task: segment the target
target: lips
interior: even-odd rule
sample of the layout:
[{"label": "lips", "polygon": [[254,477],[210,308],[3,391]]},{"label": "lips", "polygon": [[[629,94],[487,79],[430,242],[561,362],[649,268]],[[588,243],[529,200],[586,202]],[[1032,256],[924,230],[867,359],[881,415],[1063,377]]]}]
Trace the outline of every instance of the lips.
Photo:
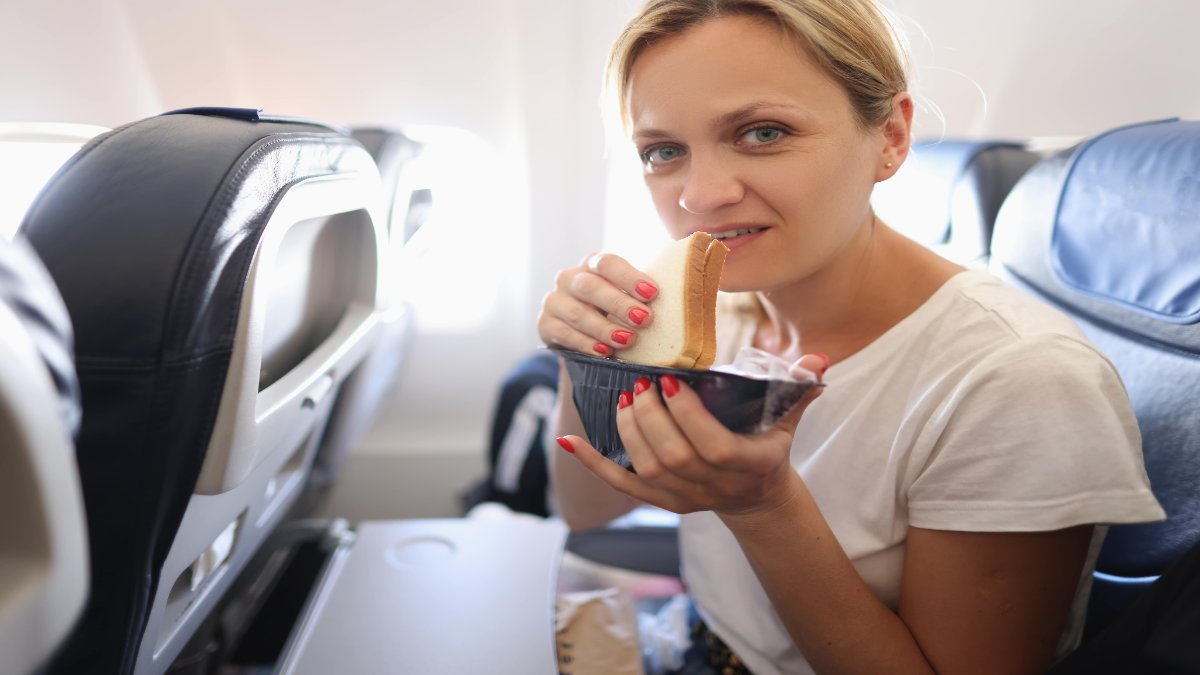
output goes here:
[{"label": "lips", "polygon": [[724,232],[709,232],[710,236],[715,239],[723,240],[747,234],[753,234],[761,231],[767,228],[755,227],[749,227],[745,228],[732,229]]}]

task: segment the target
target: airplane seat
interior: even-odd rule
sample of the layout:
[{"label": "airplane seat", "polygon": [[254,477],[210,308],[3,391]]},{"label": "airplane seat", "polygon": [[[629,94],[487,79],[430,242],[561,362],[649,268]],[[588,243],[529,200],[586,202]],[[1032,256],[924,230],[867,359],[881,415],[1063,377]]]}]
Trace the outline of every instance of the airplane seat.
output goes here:
[{"label": "airplane seat", "polygon": [[77,452],[90,538],[93,590],[83,617],[47,673],[160,674],[166,670],[301,492],[337,388],[362,360],[377,336],[380,258],[384,245],[378,173],[368,153],[342,131],[313,122],[264,116],[254,110],[205,108],[178,111],[127,125],[89,141],[50,181],[29,210],[21,228],[43,260],[62,295],[76,331],[75,356],[84,405]]},{"label": "airplane seat", "polygon": [[38,673],[75,623],[84,606],[89,587],[87,533],[72,436],[79,420],[79,395],[72,359],[72,332],[68,314],[50,276],[27,244],[19,238],[11,244],[0,238],[0,672],[15,675]]},{"label": "airplane seat", "polygon": [[[381,316],[378,342],[360,366],[346,380],[338,391],[329,423],[319,446],[310,479],[314,495],[309,500],[314,507],[321,493],[329,488],[344,464],[349,454],[370,428],[379,414],[380,407],[396,382],[402,361],[404,345],[411,323],[411,313],[406,304],[397,298],[395,286],[391,284],[384,294],[390,298],[385,311]],[[421,152],[421,145],[399,132],[373,128],[351,130],[351,137],[358,141],[374,159],[379,170],[383,191],[383,214],[388,243],[385,255],[388,270],[393,274],[399,261],[399,251],[405,241],[405,224],[410,212],[410,197],[400,184],[404,166]]]},{"label": "airplane seat", "polygon": [[1144,460],[1153,490],[1169,517],[1164,523],[1110,526],[1099,557],[1091,589],[1085,640],[1111,622],[1171,564],[1200,539],[1200,228],[1196,227],[1200,201],[1200,122],[1165,121],[1134,125],[1110,131],[1048,159],[1026,174],[1004,203],[997,221],[991,264],[993,273],[1068,313],[1120,371],[1141,429]]},{"label": "airplane seat", "polygon": [[914,143],[906,161],[891,179],[877,184],[871,200],[879,218],[901,233],[961,264],[984,265],[989,254],[994,221],[1004,199],[1023,174],[1039,161],[1039,156],[1016,143],[993,140],[941,140]]}]

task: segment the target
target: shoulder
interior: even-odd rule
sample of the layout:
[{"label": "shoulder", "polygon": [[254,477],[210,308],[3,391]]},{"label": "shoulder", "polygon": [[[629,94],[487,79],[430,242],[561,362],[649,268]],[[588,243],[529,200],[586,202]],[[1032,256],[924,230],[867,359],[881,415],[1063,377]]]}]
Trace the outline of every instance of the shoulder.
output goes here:
[{"label": "shoulder", "polygon": [[1071,376],[1079,372],[1102,371],[1116,376],[1115,368],[1070,318],[1056,309],[1006,284],[986,272],[972,271],[955,280],[937,318],[930,322],[926,337],[932,353],[967,360],[968,371],[977,375],[988,372],[1058,378]]}]

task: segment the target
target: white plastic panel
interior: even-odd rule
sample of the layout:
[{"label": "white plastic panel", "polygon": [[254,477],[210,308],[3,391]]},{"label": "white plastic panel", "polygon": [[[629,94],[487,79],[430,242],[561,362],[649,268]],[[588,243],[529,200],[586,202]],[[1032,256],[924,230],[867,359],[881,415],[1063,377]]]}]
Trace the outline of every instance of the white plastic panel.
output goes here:
[{"label": "white plastic panel", "polygon": [[282,198],[264,232],[252,264],[237,329],[236,342],[218,416],[195,493],[214,495],[233,489],[270,454],[303,417],[305,400],[315,401],[329,393],[329,377],[338,384],[353,367],[335,369],[340,362],[344,367],[348,349],[355,349],[374,334],[378,319],[376,308],[379,286],[380,255],[385,249],[383,226],[373,219],[380,190],[377,175],[368,180],[358,177],[311,180],[295,186]]},{"label": "white plastic panel", "polygon": [[494,675],[557,675],[558,669],[554,643],[554,597],[567,527],[558,521],[522,522],[488,522],[465,520],[416,520],[361,523],[353,549],[319,591],[308,616],[293,635],[293,647],[275,671],[281,675],[324,675],[349,672],[358,675],[390,675],[394,673],[488,673]]},{"label": "white plastic panel", "polygon": [[134,671],[136,675],[157,675],[164,672],[258,548],[295,502],[306,480],[338,387],[371,350],[379,330],[379,257],[387,240],[379,214],[380,188],[376,173],[309,180],[293,187],[282,197],[265,229],[247,279],[229,372],[201,475],[164,565]]},{"label": "white plastic panel", "polygon": [[7,305],[0,303],[0,674],[25,675],[39,666],[63,639],[80,612],[86,599],[89,563],[82,498],[74,452],[48,372],[20,322]]}]

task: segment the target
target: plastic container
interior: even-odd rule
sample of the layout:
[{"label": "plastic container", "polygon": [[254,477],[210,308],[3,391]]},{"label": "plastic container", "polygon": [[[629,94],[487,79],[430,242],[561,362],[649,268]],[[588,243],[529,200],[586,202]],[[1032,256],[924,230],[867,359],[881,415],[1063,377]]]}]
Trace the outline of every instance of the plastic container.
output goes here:
[{"label": "plastic container", "polygon": [[794,409],[812,387],[822,385],[812,382],[755,378],[711,370],[695,370],[637,365],[564,350],[557,350],[564,360],[573,385],[573,399],[592,445],[603,455],[626,469],[633,470],[617,430],[616,417],[619,396],[624,391],[631,391],[639,378],[646,377],[656,383],[663,374],[671,374],[685,382],[696,391],[705,407],[725,426],[736,433],[752,435],[767,431]]}]

